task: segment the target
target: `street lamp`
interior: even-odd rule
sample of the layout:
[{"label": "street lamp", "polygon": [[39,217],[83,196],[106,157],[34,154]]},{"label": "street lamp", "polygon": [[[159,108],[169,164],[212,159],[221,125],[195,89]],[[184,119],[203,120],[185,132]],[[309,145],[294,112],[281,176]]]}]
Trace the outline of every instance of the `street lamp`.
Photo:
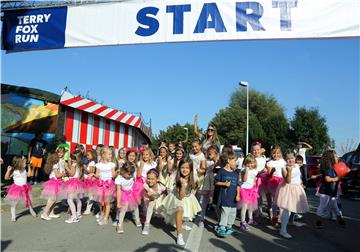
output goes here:
[{"label": "street lamp", "polygon": [[249,86],[248,82],[242,81],[239,84],[239,86],[246,88],[247,94],[247,100],[246,98],[247,103],[246,110],[247,110],[246,125],[246,155],[248,155],[249,139],[249,89],[248,85]]}]

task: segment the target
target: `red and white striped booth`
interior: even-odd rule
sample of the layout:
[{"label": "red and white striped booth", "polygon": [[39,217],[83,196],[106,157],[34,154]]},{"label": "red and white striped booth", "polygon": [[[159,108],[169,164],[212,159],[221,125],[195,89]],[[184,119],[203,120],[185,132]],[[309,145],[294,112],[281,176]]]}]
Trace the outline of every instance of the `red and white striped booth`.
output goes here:
[{"label": "red and white striped booth", "polygon": [[76,144],[81,144],[86,145],[86,149],[94,148],[99,144],[103,144],[106,146],[114,146],[117,150],[123,147],[139,149],[143,142],[150,142],[151,136],[151,128],[146,126],[140,117],[116,110],[79,96],[75,96],[65,90],[61,96],[60,104],[65,110],[65,118],[64,133],[72,151],[75,149]]}]

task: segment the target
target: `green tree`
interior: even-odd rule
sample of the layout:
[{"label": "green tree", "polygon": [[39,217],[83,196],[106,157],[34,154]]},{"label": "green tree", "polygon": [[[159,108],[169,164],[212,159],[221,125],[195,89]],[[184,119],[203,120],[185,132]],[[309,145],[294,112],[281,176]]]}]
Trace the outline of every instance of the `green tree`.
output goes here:
[{"label": "green tree", "polygon": [[188,140],[186,146],[186,151],[189,152],[191,147],[190,144],[192,140],[196,138],[196,136],[194,132],[194,125],[192,124],[186,123],[185,125],[181,125],[178,123],[175,124],[170,126],[168,126],[166,130],[160,130],[159,134],[152,139],[152,144],[151,149],[152,147],[153,151],[157,151],[160,141],[173,142],[178,143],[178,142],[186,140],[186,131],[184,128],[188,128]]},{"label": "green tree", "polygon": [[[268,150],[271,145],[278,144],[284,148],[288,148],[290,144],[289,137],[289,125],[283,109],[273,96],[261,93],[251,89],[249,92],[249,139],[250,143],[258,140],[264,143],[264,147]],[[238,89],[231,94],[229,106],[228,108],[220,110],[213,119],[214,124],[217,126],[219,134],[224,143],[237,144],[245,148],[246,142],[246,90]]]},{"label": "green tree", "polygon": [[320,115],[319,110],[315,108],[306,109],[305,107],[297,107],[294,116],[290,123],[294,142],[300,141],[309,143],[313,148],[312,153],[316,154],[320,153],[331,144],[331,140],[328,133],[328,129],[326,123],[326,118]]}]

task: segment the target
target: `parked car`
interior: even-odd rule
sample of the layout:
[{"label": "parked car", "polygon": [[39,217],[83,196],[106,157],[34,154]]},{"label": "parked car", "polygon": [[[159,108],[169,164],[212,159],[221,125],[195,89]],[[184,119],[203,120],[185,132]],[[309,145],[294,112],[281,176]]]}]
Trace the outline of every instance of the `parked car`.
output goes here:
[{"label": "parked car", "polygon": [[320,173],[320,165],[321,155],[308,155],[306,158],[307,163],[307,167],[308,187],[316,187],[316,181],[318,180],[313,179],[309,179],[314,175],[319,175]]},{"label": "parked car", "polygon": [[352,151],[347,153],[342,156],[341,160],[347,164],[350,169],[350,171],[346,176],[341,179],[343,180],[342,191],[343,195],[355,200],[360,200],[360,143],[357,149],[358,150]]}]

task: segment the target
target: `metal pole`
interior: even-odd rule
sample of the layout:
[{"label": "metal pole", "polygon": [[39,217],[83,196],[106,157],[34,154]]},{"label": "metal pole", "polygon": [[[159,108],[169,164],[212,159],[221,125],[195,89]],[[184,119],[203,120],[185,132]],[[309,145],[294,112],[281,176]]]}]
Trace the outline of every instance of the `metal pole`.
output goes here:
[{"label": "metal pole", "polygon": [[249,143],[249,89],[248,85],[246,86],[247,92],[247,121],[246,123],[247,127],[246,125],[247,130],[246,135],[246,155],[248,155],[249,151],[248,153]]}]

